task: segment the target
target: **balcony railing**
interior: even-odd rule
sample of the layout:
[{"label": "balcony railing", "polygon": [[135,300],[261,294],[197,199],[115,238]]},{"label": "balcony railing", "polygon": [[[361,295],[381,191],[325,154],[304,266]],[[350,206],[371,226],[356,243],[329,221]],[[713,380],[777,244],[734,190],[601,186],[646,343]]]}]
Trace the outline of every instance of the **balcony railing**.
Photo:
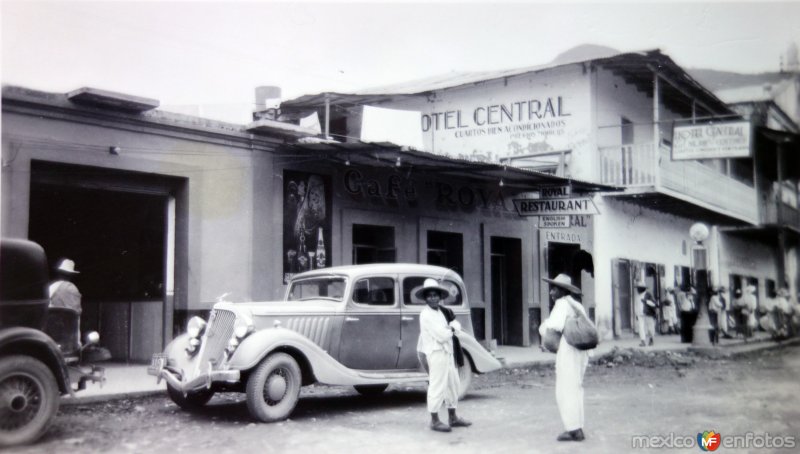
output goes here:
[{"label": "balcony railing", "polygon": [[767,224],[785,226],[790,226],[800,230],[800,210],[782,202],[773,200],[773,201],[766,203],[762,212],[762,223]]},{"label": "balcony railing", "polygon": [[657,168],[656,154],[654,150],[654,144],[636,144],[605,148],[600,148],[601,183],[619,186],[652,186],[656,184]]},{"label": "balcony railing", "polygon": [[725,175],[715,169],[695,161],[672,161],[669,148],[665,147],[656,148],[653,143],[646,143],[600,148],[600,175],[601,183],[612,185],[630,187],[652,187],[655,192],[671,193],[676,194],[687,200],[716,211],[737,217],[754,224],[758,222],[757,190]]}]

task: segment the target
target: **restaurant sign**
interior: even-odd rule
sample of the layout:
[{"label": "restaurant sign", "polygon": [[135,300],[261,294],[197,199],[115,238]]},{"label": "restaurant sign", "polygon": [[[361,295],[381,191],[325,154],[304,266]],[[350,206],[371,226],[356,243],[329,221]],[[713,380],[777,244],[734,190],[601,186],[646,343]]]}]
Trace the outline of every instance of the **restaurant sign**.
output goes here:
[{"label": "restaurant sign", "polygon": [[750,121],[735,121],[737,122],[713,123],[675,126],[673,130],[672,160],[685,160],[731,158],[743,158],[751,156],[752,130]]},{"label": "restaurant sign", "polygon": [[562,198],[560,199],[514,199],[513,202],[517,211],[520,216],[541,216],[586,215],[593,215],[600,214],[591,198]]}]

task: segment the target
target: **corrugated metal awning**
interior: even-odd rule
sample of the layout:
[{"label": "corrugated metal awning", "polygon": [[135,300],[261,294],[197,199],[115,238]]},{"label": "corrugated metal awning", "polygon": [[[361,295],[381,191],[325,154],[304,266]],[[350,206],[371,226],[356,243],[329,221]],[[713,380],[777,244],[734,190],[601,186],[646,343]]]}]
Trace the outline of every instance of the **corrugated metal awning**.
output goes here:
[{"label": "corrugated metal awning", "polygon": [[546,173],[493,163],[464,160],[417,150],[412,150],[390,143],[341,143],[330,141],[321,141],[316,143],[297,143],[284,146],[285,154],[297,158],[310,157],[327,160],[338,164],[378,168],[401,168],[410,173],[417,171],[462,178],[469,180],[498,184],[502,181],[503,187],[523,191],[532,191],[544,186],[571,185],[573,191],[586,193],[604,191],[618,191],[622,188],[552,175]]}]

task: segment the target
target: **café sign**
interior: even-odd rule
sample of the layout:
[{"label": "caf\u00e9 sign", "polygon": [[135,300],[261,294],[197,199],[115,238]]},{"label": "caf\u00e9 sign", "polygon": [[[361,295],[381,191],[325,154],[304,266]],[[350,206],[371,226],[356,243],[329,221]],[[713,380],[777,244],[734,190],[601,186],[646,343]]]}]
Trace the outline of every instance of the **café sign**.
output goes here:
[{"label": "caf\u00e9 sign", "polygon": [[675,126],[673,130],[672,160],[685,160],[731,158],[742,158],[751,156],[752,128],[750,121],[737,121],[735,122],[713,123]]}]

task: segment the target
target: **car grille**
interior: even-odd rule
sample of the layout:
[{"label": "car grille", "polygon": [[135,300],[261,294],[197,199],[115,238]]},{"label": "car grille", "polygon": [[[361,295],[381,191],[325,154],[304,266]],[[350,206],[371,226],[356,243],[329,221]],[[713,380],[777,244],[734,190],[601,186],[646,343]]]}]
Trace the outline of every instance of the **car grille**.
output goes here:
[{"label": "car grille", "polygon": [[212,310],[203,340],[204,343],[199,364],[206,364],[210,362],[215,366],[219,365],[223,359],[224,351],[234,331],[234,322],[236,317],[234,312],[226,310]]}]

